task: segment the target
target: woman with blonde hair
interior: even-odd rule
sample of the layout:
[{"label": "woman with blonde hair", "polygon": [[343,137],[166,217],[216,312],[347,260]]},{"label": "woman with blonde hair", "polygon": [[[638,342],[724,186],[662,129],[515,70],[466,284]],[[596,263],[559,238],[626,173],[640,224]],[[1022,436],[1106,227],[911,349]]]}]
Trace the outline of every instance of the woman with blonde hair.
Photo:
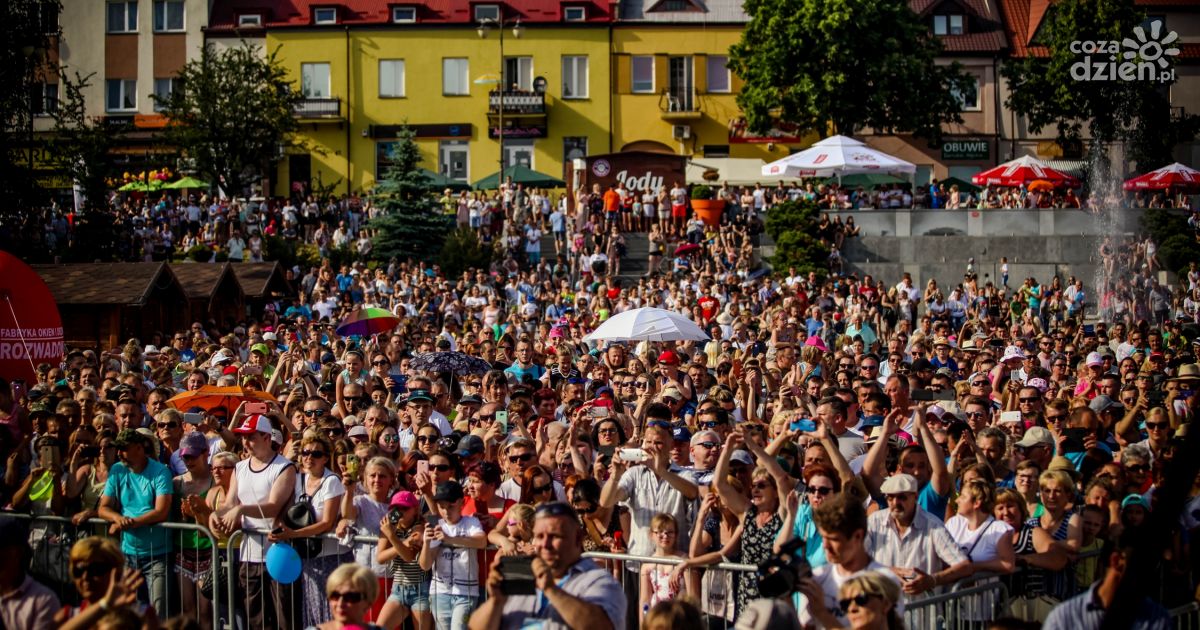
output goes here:
[{"label": "woman with blonde hair", "polygon": [[[838,603],[848,622],[848,627],[854,630],[901,630],[905,627],[897,607],[901,594],[899,585],[895,580],[875,571],[867,571],[855,575],[842,584],[838,593]],[[808,602],[822,602],[818,599],[810,598]]]},{"label": "woman with blonde hair", "polygon": [[139,571],[125,567],[125,558],[117,542],[112,538],[89,536],[78,541],[71,548],[68,559],[71,579],[82,600],[78,607],[64,607],[54,619],[62,630],[82,630],[94,628],[110,609],[128,608],[142,620],[145,627],[153,628],[158,626],[157,613],[152,606],[139,605],[137,595],[139,589],[144,588],[145,580]]},{"label": "woman with blonde hair", "polygon": [[378,585],[374,574],[369,568],[353,563],[347,563],[339,566],[331,572],[325,583],[324,590],[332,618],[318,625],[309,625],[310,630],[341,630],[345,628],[361,628],[367,630],[383,630],[380,626],[365,621],[368,612],[378,593]]}]

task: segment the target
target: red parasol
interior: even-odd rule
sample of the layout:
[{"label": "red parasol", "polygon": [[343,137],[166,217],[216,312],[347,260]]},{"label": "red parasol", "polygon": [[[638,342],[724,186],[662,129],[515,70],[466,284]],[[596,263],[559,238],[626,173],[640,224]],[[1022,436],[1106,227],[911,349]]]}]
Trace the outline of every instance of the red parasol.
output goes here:
[{"label": "red parasol", "polygon": [[1063,187],[1075,188],[1080,186],[1081,182],[1076,178],[1059,171],[1032,157],[1025,156],[976,174],[971,178],[974,184],[984,186],[996,185],[1010,187],[1018,187],[1037,180],[1044,180],[1054,188]]}]

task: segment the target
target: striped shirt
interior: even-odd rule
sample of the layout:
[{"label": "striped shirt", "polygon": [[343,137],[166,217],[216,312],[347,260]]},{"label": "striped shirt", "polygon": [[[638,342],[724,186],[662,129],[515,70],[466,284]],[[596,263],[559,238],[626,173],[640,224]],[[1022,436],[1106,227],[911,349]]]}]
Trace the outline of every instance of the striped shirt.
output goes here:
[{"label": "striped shirt", "polygon": [[[1099,630],[1107,612],[1097,594],[1098,582],[1090,588],[1076,596],[1062,602],[1051,611],[1043,626],[1043,630]],[[1144,598],[1132,621],[1131,630],[1167,630],[1173,626],[1166,610],[1148,598]]]}]

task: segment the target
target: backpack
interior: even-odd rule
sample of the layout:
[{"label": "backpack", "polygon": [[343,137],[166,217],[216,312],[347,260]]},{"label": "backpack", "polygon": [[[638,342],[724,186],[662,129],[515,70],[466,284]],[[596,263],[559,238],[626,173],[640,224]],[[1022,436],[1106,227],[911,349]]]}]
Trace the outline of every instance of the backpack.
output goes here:
[{"label": "backpack", "polygon": [[[301,495],[285,510],[282,521],[289,529],[300,529],[311,525],[317,522],[315,510],[311,502],[312,496],[302,492],[307,488],[305,477],[302,473],[300,481]],[[323,540],[315,537],[293,539],[289,541],[301,558],[306,560],[317,557],[323,549]],[[324,479],[320,484],[324,486]]]}]

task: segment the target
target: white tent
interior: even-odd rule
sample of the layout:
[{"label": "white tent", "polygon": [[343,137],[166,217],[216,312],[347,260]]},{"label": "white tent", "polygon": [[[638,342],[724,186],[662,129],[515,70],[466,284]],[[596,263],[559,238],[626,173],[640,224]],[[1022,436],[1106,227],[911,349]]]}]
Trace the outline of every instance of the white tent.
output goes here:
[{"label": "white tent", "polygon": [[819,141],[807,149],[763,166],[762,175],[769,177],[800,178],[817,177],[840,177],[853,174],[876,173],[914,175],[917,168],[913,164],[869,147],[861,141],[838,135]]}]

